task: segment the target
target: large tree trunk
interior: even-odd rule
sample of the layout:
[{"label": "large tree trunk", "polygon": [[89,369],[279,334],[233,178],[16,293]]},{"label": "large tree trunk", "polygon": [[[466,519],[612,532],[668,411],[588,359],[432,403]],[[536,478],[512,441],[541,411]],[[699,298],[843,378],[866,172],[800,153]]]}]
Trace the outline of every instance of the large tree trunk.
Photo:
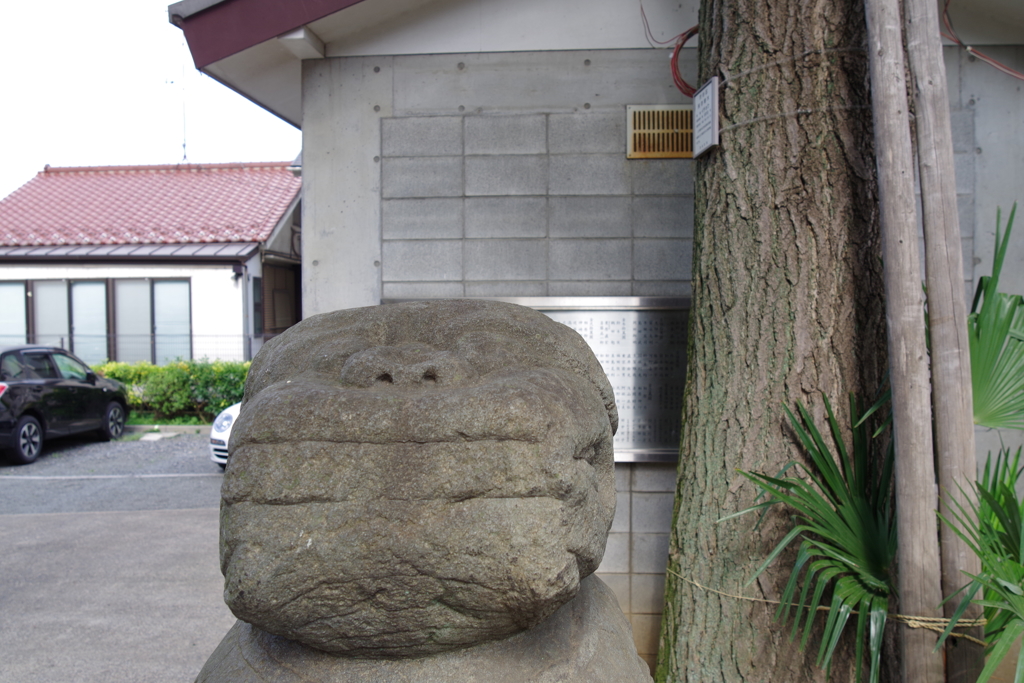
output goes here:
[{"label": "large tree trunk", "polygon": [[[885,368],[885,327],[863,5],[856,0],[702,0],[700,30],[701,83],[714,74],[721,76],[721,146],[696,162],[696,226],[694,256],[694,291],[679,473],[657,681],[718,681],[771,682],[824,680],[824,673],[815,667],[816,641],[803,654],[789,638],[789,626],[775,622],[773,605],[724,596],[694,585],[776,601],[789,573],[777,563],[747,590],[741,587],[790,526],[788,514],[778,509],[755,530],[752,515],[719,524],[720,517],[751,505],[757,491],[736,469],[775,474],[785,463],[800,456],[781,409],[803,401],[823,424],[822,391],[843,416],[851,390],[870,400],[881,383]],[[852,680],[852,647],[833,663],[832,680]]]}]

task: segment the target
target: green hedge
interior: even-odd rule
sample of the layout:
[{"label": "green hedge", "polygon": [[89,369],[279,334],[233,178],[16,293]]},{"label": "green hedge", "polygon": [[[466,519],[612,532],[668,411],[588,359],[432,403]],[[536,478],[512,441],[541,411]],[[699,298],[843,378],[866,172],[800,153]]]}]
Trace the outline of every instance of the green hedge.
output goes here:
[{"label": "green hedge", "polygon": [[98,374],[123,382],[128,387],[130,408],[134,411],[150,411],[163,420],[195,416],[206,422],[212,421],[220,411],[241,400],[250,362],[232,361],[178,360],[163,366],[156,366],[146,362],[133,363],[109,362],[93,367]]}]

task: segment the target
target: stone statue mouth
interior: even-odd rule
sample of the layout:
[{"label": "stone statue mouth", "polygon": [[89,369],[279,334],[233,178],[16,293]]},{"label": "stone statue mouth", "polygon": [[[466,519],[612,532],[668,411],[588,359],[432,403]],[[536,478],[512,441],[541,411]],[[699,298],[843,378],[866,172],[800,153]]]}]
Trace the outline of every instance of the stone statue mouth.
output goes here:
[{"label": "stone statue mouth", "polygon": [[[230,468],[221,493],[226,504],[248,502],[276,505],[335,503],[370,505],[387,500],[460,502],[481,498],[566,500],[580,494],[580,482],[592,480],[598,470],[610,467],[613,459],[611,426],[599,398],[588,382],[566,371],[538,368],[433,391],[378,391],[296,380],[268,386],[244,406],[232,436]],[[231,477],[234,466],[244,466],[250,477]],[[274,464],[284,460],[292,463],[284,469]]]},{"label": "stone statue mouth", "polygon": [[[297,379],[271,385],[252,398],[241,414],[232,435],[232,450],[252,444],[293,444],[299,442],[328,442],[340,444],[404,444],[456,443],[480,441],[518,441],[538,444],[546,441],[568,422],[580,426],[584,411],[572,409],[594,402],[593,390],[586,381],[566,371],[548,368],[532,368],[494,373],[471,383],[431,388],[356,388],[313,379]],[[594,427],[602,432],[610,425],[607,421]]]},{"label": "stone statue mouth", "polygon": [[[524,515],[529,501],[548,499],[555,502],[576,499],[589,490],[595,476],[612,458],[610,438],[589,443],[567,454],[555,444],[538,458],[536,445],[518,441],[415,444],[366,445],[350,448],[333,443],[301,442],[293,447],[299,465],[294,472],[281,472],[259,465],[280,459],[280,446],[257,445],[247,447],[238,453],[249,469],[259,473],[258,478],[226,478],[222,486],[222,500],[225,505],[249,504],[279,506],[340,506],[355,515],[388,516],[388,505],[399,502],[412,506],[460,505],[487,500],[520,501]],[[506,480],[499,479],[503,472],[514,471],[516,467],[502,467],[501,460],[523,463],[539,460],[561,460],[561,474],[553,474],[550,467],[537,466],[540,471]],[[487,461],[486,473],[477,475],[467,474],[482,461]]]}]

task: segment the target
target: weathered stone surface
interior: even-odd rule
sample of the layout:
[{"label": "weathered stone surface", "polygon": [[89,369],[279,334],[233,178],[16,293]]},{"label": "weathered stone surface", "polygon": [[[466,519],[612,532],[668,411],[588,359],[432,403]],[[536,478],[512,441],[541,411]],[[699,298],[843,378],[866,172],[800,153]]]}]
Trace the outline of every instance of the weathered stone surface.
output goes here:
[{"label": "weathered stone surface", "polygon": [[537,625],[575,595],[582,580],[599,565],[614,512],[612,437],[617,419],[611,387],[588,346],[575,332],[530,309],[497,302],[440,300],[334,312],[309,318],[266,344],[251,367],[222,491],[221,558],[226,602],[238,618],[267,632],[328,652],[358,657],[420,657],[503,638]]},{"label": "weathered stone surface", "polygon": [[647,666],[636,654],[627,620],[619,609],[613,594],[595,575],[584,580],[577,596],[540,625],[504,640],[417,659],[371,660],[334,656],[258,630],[243,622],[236,623],[215,651],[197,678],[197,683],[384,683],[651,683]]}]

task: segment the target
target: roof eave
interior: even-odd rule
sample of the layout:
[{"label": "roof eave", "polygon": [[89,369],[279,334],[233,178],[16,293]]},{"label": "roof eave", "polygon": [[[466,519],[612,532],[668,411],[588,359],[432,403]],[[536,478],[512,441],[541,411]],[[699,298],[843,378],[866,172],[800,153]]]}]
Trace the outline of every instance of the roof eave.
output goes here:
[{"label": "roof eave", "polygon": [[0,246],[0,264],[40,264],[53,263],[102,264],[161,263],[209,265],[243,263],[260,252],[261,243],[257,242],[239,243],[190,243],[168,244],[100,245]]},{"label": "roof eave", "polygon": [[364,0],[305,0],[301,2],[281,2],[277,0],[185,0],[169,7],[169,20],[183,30],[196,67],[202,69],[220,60],[266,41],[300,28],[312,22],[356,4]]},{"label": "roof eave", "polygon": [[199,70],[222,85],[261,108],[273,115],[287,122],[296,128],[301,129],[301,120],[297,120],[295,116],[284,108],[264,101],[260,98],[249,93],[227,80],[218,73],[216,69],[212,69],[208,66]]}]

